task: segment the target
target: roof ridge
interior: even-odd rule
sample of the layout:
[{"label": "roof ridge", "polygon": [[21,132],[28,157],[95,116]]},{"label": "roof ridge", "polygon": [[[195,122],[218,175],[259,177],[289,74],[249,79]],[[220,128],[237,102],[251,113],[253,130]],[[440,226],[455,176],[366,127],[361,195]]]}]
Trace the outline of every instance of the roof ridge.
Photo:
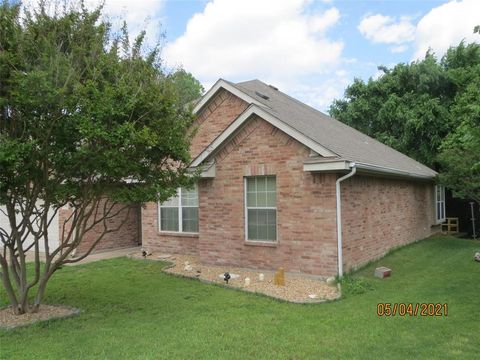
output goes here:
[{"label": "roof ridge", "polygon": [[[306,109],[327,117],[329,120],[334,121],[340,125],[344,128],[357,133],[362,136],[374,141],[379,144],[388,148],[409,159],[414,161],[420,165],[424,167],[429,168],[429,167],[390,146],[367,134],[366,134],[359,130],[341,121],[336,119],[309,105],[283,92],[279,90],[276,90],[279,94],[293,101],[301,106]],[[254,79],[249,81],[245,81],[244,83],[253,81],[257,81],[266,87],[270,87],[269,85],[258,79]]]},{"label": "roof ridge", "polygon": [[[297,103],[303,107],[313,111],[322,115],[328,116],[330,118],[337,121],[339,121],[333,118],[319,110],[285,93],[277,88],[277,92],[282,95]],[[258,79],[254,79],[252,80],[243,82],[241,83],[245,83],[253,81],[257,81],[264,85],[265,86],[271,88],[270,85],[269,85],[262,81]]]}]

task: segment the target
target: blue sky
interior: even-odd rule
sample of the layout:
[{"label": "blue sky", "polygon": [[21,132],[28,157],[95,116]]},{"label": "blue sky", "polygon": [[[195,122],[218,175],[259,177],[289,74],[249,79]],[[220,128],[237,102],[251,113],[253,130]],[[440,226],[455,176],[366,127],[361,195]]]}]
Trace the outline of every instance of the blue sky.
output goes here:
[{"label": "blue sky", "polygon": [[[162,54],[167,67],[181,66],[198,78],[207,89],[220,77],[236,82],[257,78],[276,86],[281,90],[321,110],[327,110],[333,99],[341,97],[345,88],[356,77],[364,79],[379,76],[377,65],[391,66],[400,62],[409,62],[422,57],[430,47],[439,57],[450,47],[465,38],[469,41],[480,41],[480,35],[473,34],[473,26],[480,24],[480,0],[408,0],[404,1],[386,0],[382,1],[338,0],[106,0],[105,11],[112,19],[125,18],[133,35],[142,29],[147,29],[148,42],[154,43],[163,32],[166,36]],[[86,0],[87,4],[95,4],[100,0]]]}]

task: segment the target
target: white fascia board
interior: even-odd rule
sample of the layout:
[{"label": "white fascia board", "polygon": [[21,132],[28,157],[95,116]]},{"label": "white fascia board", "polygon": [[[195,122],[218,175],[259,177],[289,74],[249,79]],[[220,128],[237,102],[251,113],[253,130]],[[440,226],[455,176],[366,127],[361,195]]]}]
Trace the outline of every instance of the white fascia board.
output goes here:
[{"label": "white fascia board", "polygon": [[222,88],[228,91],[243,100],[249,104],[255,104],[259,106],[265,106],[253,98],[241,91],[224,80],[220,78],[207,92],[202,98],[196,105],[193,110],[194,114],[198,113],[209,100]]},{"label": "white fascia board", "polygon": [[261,108],[255,107],[254,109],[254,113],[274,126],[290,136],[299,142],[320,155],[324,157],[339,156],[333,152],[291,127],[268,112]]},{"label": "white fascia board", "polygon": [[[423,175],[409,172],[393,168],[390,168],[372,164],[355,162],[355,167],[364,173],[379,174],[384,174],[393,176],[414,178],[418,179],[429,180],[433,180],[434,176]],[[322,161],[324,162],[310,163],[304,163],[304,171],[316,172],[329,171],[341,171],[350,169],[350,161],[334,161],[328,162]]]},{"label": "white fascia board", "polygon": [[330,156],[335,156],[337,155],[284,123],[272,115],[257,106],[252,104],[232,123],[201,153],[194,159],[190,166],[195,167],[199,165],[214,151],[236,131],[248,118],[254,114],[268,122],[275,127],[279,129],[312,150],[325,157]]},{"label": "white fascia board", "polygon": [[215,178],[216,170],[214,161],[213,163],[209,163],[198,166],[200,167],[189,166],[187,170],[191,173],[195,172],[196,170],[200,169],[201,171],[199,174],[200,178]]},{"label": "white fascia board", "polygon": [[215,164],[213,164],[208,167],[203,168],[201,173],[200,176],[202,178],[215,178],[215,173],[216,175],[215,168]]},{"label": "white fascia board", "polygon": [[303,170],[312,172],[319,171],[335,171],[348,170],[350,169],[348,161],[331,161],[333,162],[328,162],[308,163],[304,164]]},{"label": "white fascia board", "polygon": [[226,139],[232,135],[234,131],[244,123],[247,118],[253,114],[253,105],[251,105],[232,123],[209,145],[194,159],[190,166],[195,167],[199,166],[209,155],[223,143]]},{"label": "white fascia board", "polygon": [[435,177],[435,175],[427,175],[419,174],[393,168],[385,167],[366,163],[362,163],[356,162],[356,167],[359,169],[364,170],[368,172],[379,173],[383,173],[391,175],[421,179],[426,180],[433,180]]}]

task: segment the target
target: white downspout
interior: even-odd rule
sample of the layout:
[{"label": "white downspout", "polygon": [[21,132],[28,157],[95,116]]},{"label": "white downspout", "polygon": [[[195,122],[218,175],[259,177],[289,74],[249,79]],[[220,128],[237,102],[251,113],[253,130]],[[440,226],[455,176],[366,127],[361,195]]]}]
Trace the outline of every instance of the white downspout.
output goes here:
[{"label": "white downspout", "polygon": [[356,163],[350,163],[351,172],[340,178],[336,182],[336,212],[337,234],[337,244],[338,266],[338,275],[340,279],[343,275],[343,258],[342,245],[343,247],[342,240],[343,242],[342,235],[341,210],[341,190],[340,183],[345,180],[355,175],[356,171]]}]

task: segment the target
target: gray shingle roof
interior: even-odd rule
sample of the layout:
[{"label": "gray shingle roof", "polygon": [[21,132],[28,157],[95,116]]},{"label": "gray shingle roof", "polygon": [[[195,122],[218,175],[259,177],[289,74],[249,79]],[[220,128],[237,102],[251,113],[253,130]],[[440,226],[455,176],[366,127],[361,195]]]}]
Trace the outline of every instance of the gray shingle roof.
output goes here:
[{"label": "gray shingle roof", "polygon": [[[258,80],[252,80],[235,84],[230,84],[264,105],[267,112],[314,141],[335,153],[341,158],[350,161],[394,169],[426,177],[434,177],[438,173],[422,164],[343,123],[334,119],[319,111],[293,98]],[[268,100],[257,94],[267,95]]]}]

